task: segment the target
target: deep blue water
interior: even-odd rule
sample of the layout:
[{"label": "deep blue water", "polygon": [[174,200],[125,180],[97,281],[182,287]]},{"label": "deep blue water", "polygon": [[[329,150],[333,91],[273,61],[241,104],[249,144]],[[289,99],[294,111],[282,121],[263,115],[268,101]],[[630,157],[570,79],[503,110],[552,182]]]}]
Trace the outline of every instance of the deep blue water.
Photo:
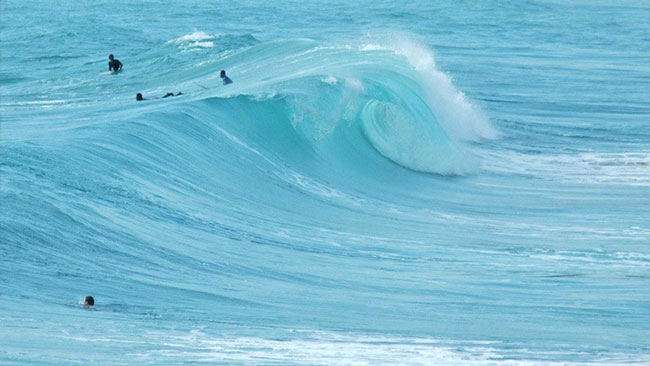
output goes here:
[{"label": "deep blue water", "polygon": [[[650,364],[650,5],[645,1],[412,1],[404,4],[370,1],[279,1],[225,2],[99,1],[95,2],[2,0],[0,7],[0,365],[180,365],[589,365]],[[108,73],[109,52],[125,65],[120,74]],[[181,91],[182,96],[136,102],[136,92],[150,98]],[[84,295],[93,295],[97,303],[91,311],[81,305]],[[226,69],[234,84],[221,86],[219,70]]]}]

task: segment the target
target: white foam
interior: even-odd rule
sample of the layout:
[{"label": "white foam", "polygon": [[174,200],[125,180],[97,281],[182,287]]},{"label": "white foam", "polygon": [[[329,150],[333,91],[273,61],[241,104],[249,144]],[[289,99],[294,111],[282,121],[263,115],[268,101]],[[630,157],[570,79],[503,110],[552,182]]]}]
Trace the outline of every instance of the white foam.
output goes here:
[{"label": "white foam", "polygon": [[353,90],[356,92],[360,93],[364,92],[364,88],[363,84],[360,80],[352,78],[346,78],[345,81],[345,86],[349,89]]},{"label": "white foam", "polygon": [[282,179],[289,183],[293,186],[307,193],[323,197],[329,199],[334,199],[342,201],[351,202],[353,205],[358,206],[364,205],[367,201],[366,200],[349,195],[331,186],[311,178],[309,178],[295,171],[290,171],[284,170],[282,171],[276,171],[275,174]]},{"label": "white foam", "polygon": [[322,81],[328,84],[332,85],[336,85],[338,81],[337,80],[334,76],[333,76],[330,75],[323,79],[322,80]]},{"label": "white foam", "polygon": [[212,35],[210,35],[201,31],[197,31],[190,34],[182,36],[174,40],[174,42],[178,43],[189,42],[195,42],[213,39],[217,38],[216,37]]},{"label": "white foam", "polygon": [[514,174],[533,175],[543,179],[568,182],[591,183],[618,183],[630,185],[650,186],[650,151],[607,153],[599,152],[587,152],[572,154],[538,155],[530,155],[511,152],[512,153],[501,152],[497,155],[487,152],[488,161],[485,166],[489,170],[505,173]]},{"label": "white foam", "polygon": [[16,102],[2,103],[1,106],[11,106],[30,105],[45,105],[64,104],[69,102],[71,101],[65,100],[45,100],[41,101],[34,101]]},{"label": "white foam", "polygon": [[[148,350],[127,355],[143,362],[161,358],[186,363],[235,363],[301,365],[420,365],[455,366],[459,365],[476,366],[496,365],[511,366],[567,366],[572,365],[611,366],[628,364],[633,361],[644,362],[624,355],[616,355],[609,358],[599,355],[599,361],[551,361],[548,359],[566,356],[558,352],[537,354],[521,349],[520,353],[529,354],[529,357],[509,356],[495,348],[495,342],[450,342],[438,339],[356,335],[320,332],[294,332],[295,339],[270,339],[249,336],[243,337],[213,336],[197,330],[184,333],[169,334],[165,333],[146,333],[143,338],[147,340]],[[82,342],[128,343],[129,339],[119,338],[102,338],[66,337]],[[133,344],[141,344],[141,338],[132,339]]]},{"label": "white foam", "polygon": [[195,42],[191,44],[194,47],[211,48],[215,46],[214,42]]},{"label": "white foam", "polygon": [[365,51],[369,51],[383,50],[387,49],[385,48],[380,45],[376,43],[367,43],[369,44],[365,44],[360,47],[360,50]]},{"label": "white foam", "polygon": [[215,46],[215,43],[213,42],[217,37],[213,35],[208,34],[201,31],[197,31],[190,34],[182,36],[173,40],[167,43],[172,43],[177,44],[183,46],[187,48],[211,48]]}]

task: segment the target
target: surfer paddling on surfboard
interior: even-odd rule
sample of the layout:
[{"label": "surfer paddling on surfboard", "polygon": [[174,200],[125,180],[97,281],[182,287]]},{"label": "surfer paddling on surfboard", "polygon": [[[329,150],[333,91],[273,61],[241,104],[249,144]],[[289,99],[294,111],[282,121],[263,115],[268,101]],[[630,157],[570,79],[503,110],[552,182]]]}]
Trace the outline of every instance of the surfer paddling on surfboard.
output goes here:
[{"label": "surfer paddling on surfboard", "polygon": [[123,65],[122,64],[119,60],[115,59],[114,58],[113,54],[109,54],[109,60],[110,60],[108,64],[109,66],[109,71],[111,71],[115,73],[122,69]]},{"label": "surfer paddling on surfboard", "polygon": [[[183,94],[182,92],[179,92],[175,94],[171,92],[168,93],[161,97],[154,97],[151,99],[159,99],[176,96],[179,96]],[[137,93],[136,96],[136,100],[139,101],[147,100],[147,98],[144,98],[141,93]]]}]

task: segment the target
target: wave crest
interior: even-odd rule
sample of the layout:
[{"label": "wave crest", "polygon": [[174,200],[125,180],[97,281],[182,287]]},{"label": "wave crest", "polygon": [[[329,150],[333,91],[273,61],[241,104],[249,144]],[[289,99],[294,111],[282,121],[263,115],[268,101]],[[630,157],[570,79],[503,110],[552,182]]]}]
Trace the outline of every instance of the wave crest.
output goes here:
[{"label": "wave crest", "polygon": [[[472,173],[479,165],[479,160],[470,151],[466,142],[495,137],[497,134],[481,111],[470,102],[463,93],[454,88],[451,78],[436,68],[432,52],[413,41],[403,39],[392,44],[366,43],[358,47],[344,46],[325,46],[309,40],[295,40],[260,43],[243,47],[237,42],[231,46],[234,51],[221,56],[216,67],[205,67],[186,83],[202,84],[214,80],[218,83],[218,69],[227,69],[235,83],[225,88],[213,88],[199,91],[200,99],[229,98],[244,95],[257,100],[266,100],[279,97],[286,106],[286,116],[268,112],[268,122],[279,127],[286,121],[290,121],[292,128],[306,141],[328,158],[348,159],[342,152],[352,149],[364,154],[376,153],[403,167],[416,171],[446,175],[462,175]],[[225,42],[223,37],[218,38],[199,31],[172,41],[180,45],[196,42]]]}]

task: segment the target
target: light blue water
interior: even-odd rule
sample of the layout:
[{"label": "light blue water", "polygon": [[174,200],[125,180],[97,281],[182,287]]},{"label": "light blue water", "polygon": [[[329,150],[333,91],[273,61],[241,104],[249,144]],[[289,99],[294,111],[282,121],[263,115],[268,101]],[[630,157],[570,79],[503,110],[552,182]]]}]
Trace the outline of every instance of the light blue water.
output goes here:
[{"label": "light blue water", "polygon": [[[650,5],[644,1],[508,1],[460,2],[292,1],[215,2],[109,1],[93,3],[1,0],[0,94],[1,140],[0,175],[0,364],[178,365],[183,364],[274,365],[588,365],[650,364]],[[106,72],[109,52],[125,64],[117,76]],[[182,91],[184,96],[136,103],[136,92],[151,97]],[[225,68],[235,83],[224,88],[217,73]],[[98,301],[93,311],[79,305],[86,294]]]}]

